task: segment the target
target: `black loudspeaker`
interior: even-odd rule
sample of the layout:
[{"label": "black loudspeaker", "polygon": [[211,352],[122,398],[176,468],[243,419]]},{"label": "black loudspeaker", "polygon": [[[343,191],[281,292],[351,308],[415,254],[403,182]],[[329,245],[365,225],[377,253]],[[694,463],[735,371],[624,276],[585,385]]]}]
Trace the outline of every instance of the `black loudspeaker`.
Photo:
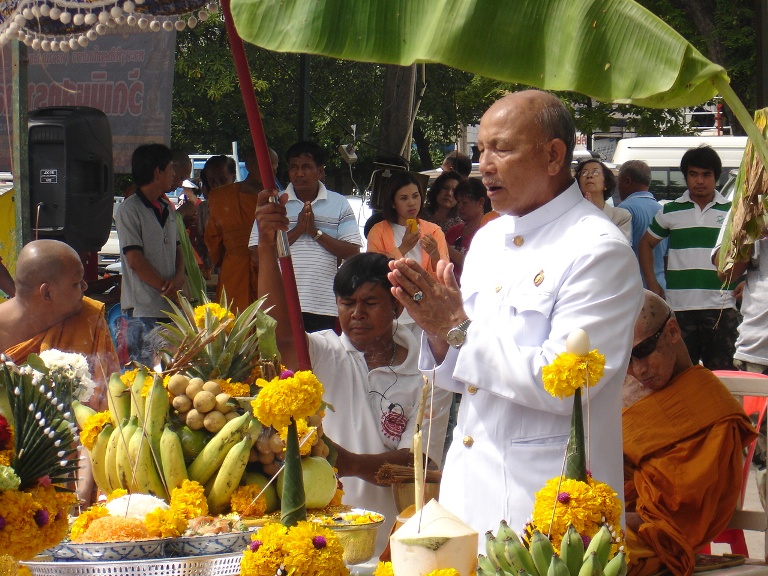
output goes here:
[{"label": "black loudspeaker", "polygon": [[108,239],[111,225],[114,202],[112,140],[111,131],[107,117],[102,111],[87,107],[48,107],[29,112],[29,131],[28,135],[30,180],[31,222],[33,237],[63,240],[79,252],[98,252]]}]

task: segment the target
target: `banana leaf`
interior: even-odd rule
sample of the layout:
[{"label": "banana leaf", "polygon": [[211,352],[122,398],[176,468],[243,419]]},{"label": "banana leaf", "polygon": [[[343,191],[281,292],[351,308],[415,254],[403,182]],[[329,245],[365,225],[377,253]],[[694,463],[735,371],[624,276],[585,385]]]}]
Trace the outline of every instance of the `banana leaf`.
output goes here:
[{"label": "banana leaf", "polygon": [[179,230],[180,248],[184,259],[186,276],[190,299],[195,303],[200,304],[206,300],[206,286],[205,281],[196,259],[192,245],[182,218],[177,218],[177,225]]},{"label": "banana leaf", "polygon": [[[725,231],[719,256],[718,269],[725,274],[731,271],[735,262],[744,262],[749,260],[751,248],[757,240],[763,237],[766,229],[768,210],[768,176],[764,167],[757,157],[751,139],[746,148],[735,183],[732,207]],[[754,122],[764,137],[768,136],[768,108],[755,111]],[[725,286],[734,279],[730,273],[726,279]]]},{"label": "banana leaf", "polygon": [[747,111],[729,85],[726,71],[705,57],[666,23],[632,0],[368,0],[351,4],[348,0],[231,0],[231,9],[237,32],[243,40],[273,51],[315,54],[344,59],[402,65],[423,62],[440,63],[490,78],[552,90],[576,91],[601,101],[627,103],[656,108],[674,108],[698,105],[720,93],[746,130],[764,164],[768,164],[768,149]]}]

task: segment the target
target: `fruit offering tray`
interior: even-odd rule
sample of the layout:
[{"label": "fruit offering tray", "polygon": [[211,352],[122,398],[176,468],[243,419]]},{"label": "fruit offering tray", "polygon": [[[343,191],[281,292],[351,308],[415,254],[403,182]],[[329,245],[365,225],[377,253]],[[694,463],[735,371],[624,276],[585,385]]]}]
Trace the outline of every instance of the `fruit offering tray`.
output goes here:
[{"label": "fruit offering tray", "polygon": [[237,576],[240,572],[241,553],[160,559],[151,559],[120,561],[92,562],[76,561],[29,561],[20,563],[29,569],[33,576],[119,576],[128,575],[135,576],[139,575],[150,576]]}]

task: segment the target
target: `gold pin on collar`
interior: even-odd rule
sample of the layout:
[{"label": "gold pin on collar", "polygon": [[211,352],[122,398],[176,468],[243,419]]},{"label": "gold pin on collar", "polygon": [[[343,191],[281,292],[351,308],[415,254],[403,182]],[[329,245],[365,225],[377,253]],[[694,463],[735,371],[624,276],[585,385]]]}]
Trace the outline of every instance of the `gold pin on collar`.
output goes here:
[{"label": "gold pin on collar", "polygon": [[544,275],[543,270],[540,270],[536,275],[533,280],[534,284],[536,287],[540,286],[544,279]]}]

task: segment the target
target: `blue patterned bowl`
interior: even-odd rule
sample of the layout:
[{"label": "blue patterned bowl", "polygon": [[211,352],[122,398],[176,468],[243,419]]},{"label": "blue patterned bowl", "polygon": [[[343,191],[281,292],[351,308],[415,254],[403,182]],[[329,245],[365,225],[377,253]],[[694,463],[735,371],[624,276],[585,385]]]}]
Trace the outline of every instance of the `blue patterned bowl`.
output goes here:
[{"label": "blue patterned bowl", "polygon": [[49,555],[58,560],[63,560],[74,559],[75,555],[74,551],[70,547],[70,541],[65,541],[67,542],[62,542],[40,553],[40,555]]},{"label": "blue patterned bowl", "polygon": [[167,557],[176,556],[180,557],[187,556],[211,555],[242,552],[249,544],[254,530],[249,530],[209,535],[188,536],[169,539],[166,541],[165,550]]},{"label": "blue patterned bowl", "polygon": [[163,558],[166,540],[162,539],[154,540],[143,540],[127,542],[81,543],[69,543],[68,546],[77,559],[84,561],[118,561]]}]

